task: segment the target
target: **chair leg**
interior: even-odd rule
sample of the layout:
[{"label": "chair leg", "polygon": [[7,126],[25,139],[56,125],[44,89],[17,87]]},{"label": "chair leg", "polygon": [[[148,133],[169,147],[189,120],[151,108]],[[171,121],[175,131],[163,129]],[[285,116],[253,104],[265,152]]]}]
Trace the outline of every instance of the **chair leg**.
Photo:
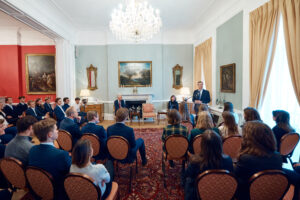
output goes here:
[{"label": "chair leg", "polygon": [[131,193],[132,177],[132,166],[130,166],[130,178],[129,189],[129,193]]},{"label": "chair leg", "polygon": [[166,176],[165,173],[165,166],[164,157],[162,153],[162,165],[163,179],[164,186],[166,189],[166,185],[165,176]]},{"label": "chair leg", "polygon": [[138,174],[138,162],[136,157],[136,174]]}]

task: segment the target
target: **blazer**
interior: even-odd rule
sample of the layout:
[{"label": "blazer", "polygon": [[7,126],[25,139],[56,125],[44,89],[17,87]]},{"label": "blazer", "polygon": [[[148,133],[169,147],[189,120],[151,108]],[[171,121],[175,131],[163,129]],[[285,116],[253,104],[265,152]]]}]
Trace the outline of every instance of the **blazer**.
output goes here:
[{"label": "blazer", "polygon": [[101,148],[100,152],[104,152],[102,151],[106,149],[107,134],[104,128],[102,127],[104,126],[97,125],[94,123],[89,123],[83,127],[82,128],[81,130],[82,134],[87,133],[92,133],[98,136],[100,142]]},{"label": "blazer", "polygon": [[58,128],[60,123],[65,117],[66,117],[64,112],[60,109],[58,105],[54,108],[54,113],[56,117],[58,124]]},{"label": "blazer", "polygon": [[42,120],[43,119],[43,115],[35,108],[35,113],[32,108],[28,108],[26,111],[26,115],[30,115],[34,117],[38,120]]},{"label": "blazer", "polygon": [[44,103],[44,109],[46,113],[48,112],[50,116],[54,116],[53,115],[54,110],[53,110],[51,105],[47,103]]},{"label": "blazer", "polygon": [[16,107],[17,112],[18,116],[22,115],[24,111],[25,112],[28,108],[28,105],[24,103],[25,104],[19,103]]},{"label": "blazer", "polygon": [[64,104],[62,107],[65,112],[70,106],[69,104]]},{"label": "blazer", "polygon": [[13,110],[10,106],[6,105],[5,105],[3,109],[4,113],[5,111],[6,116],[12,116],[13,118],[17,118],[18,116],[18,114],[15,106],[11,106],[13,107]]},{"label": "blazer", "polygon": [[201,96],[200,97],[200,92],[198,89],[193,92],[193,96],[192,101],[195,102],[195,100],[199,100],[206,104],[210,102],[211,101],[210,96],[210,94],[208,90],[203,89],[202,92]]},{"label": "blazer", "polygon": [[73,145],[76,144],[77,140],[79,140],[81,138],[82,134],[78,125],[74,122],[75,121],[69,118],[64,118],[60,123],[60,127],[59,129],[65,130],[67,131],[72,135]]},{"label": "blazer", "polygon": [[[119,106],[118,99],[114,101],[115,113],[116,113],[119,108]],[[121,103],[121,107],[124,107],[122,108],[126,107],[125,102],[122,98]]]},{"label": "blazer", "polygon": [[177,101],[171,102],[173,101],[169,101],[168,104],[168,110],[173,109],[179,110],[179,105]]},{"label": "blazer", "polygon": [[37,112],[39,113],[37,114],[44,116],[46,113],[45,109],[41,106],[37,106],[35,107]]},{"label": "blazer", "polygon": [[135,137],[133,128],[129,127],[122,123],[115,123],[115,124],[108,127],[107,130],[107,135],[108,137],[113,136],[121,136],[125,138],[128,142],[130,146],[130,150],[128,155],[127,160],[131,160],[136,157],[134,149],[136,145]]}]

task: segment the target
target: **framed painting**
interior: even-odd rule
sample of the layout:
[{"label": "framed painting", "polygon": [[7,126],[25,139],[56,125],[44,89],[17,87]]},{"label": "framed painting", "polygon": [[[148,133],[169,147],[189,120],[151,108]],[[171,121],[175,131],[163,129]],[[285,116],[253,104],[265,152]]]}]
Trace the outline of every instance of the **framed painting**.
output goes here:
[{"label": "framed painting", "polygon": [[30,94],[56,94],[56,85],[55,64],[55,55],[53,54],[26,54],[26,83],[27,93]]},{"label": "framed painting", "polygon": [[182,79],[183,67],[177,64],[172,70],[173,70],[173,88],[178,89],[182,88],[183,87],[182,84]]},{"label": "framed painting", "polygon": [[95,67],[91,64],[90,67],[87,68],[88,85],[88,89],[91,90],[96,90],[97,88],[97,68]]},{"label": "framed painting", "polygon": [[236,67],[235,63],[232,64],[224,65],[220,67],[220,86],[221,92],[230,93],[235,93],[236,84],[235,73],[235,67]]},{"label": "framed painting", "polygon": [[152,61],[120,61],[118,63],[119,87],[151,87],[152,85]]}]

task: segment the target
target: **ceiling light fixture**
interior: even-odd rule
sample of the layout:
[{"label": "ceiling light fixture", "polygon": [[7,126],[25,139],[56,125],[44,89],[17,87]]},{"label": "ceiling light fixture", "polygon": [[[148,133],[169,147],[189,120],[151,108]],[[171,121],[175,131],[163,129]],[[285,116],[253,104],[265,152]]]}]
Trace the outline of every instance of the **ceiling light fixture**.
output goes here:
[{"label": "ceiling light fixture", "polygon": [[109,25],[111,30],[116,37],[121,40],[124,40],[138,42],[145,41],[150,39],[156,34],[160,31],[162,24],[158,9],[154,10],[151,5],[148,5],[148,2],[143,0],[125,0],[125,7],[123,11],[123,4],[119,5],[118,9],[114,9],[111,16],[111,20]]}]

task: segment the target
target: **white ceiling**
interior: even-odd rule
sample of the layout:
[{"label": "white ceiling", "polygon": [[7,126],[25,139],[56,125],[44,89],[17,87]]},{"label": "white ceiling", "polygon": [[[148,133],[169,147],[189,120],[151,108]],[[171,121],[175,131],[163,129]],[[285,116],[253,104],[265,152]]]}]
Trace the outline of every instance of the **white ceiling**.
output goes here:
[{"label": "white ceiling", "polygon": [[[109,24],[111,13],[113,9],[118,7],[118,4],[123,3],[124,6],[124,0],[50,0],[65,16],[77,29],[81,31],[98,30],[107,30]],[[187,30],[193,29],[205,11],[216,1],[223,1],[221,0],[148,0],[149,4],[153,6],[154,9],[159,9],[161,16],[164,30]]]}]

